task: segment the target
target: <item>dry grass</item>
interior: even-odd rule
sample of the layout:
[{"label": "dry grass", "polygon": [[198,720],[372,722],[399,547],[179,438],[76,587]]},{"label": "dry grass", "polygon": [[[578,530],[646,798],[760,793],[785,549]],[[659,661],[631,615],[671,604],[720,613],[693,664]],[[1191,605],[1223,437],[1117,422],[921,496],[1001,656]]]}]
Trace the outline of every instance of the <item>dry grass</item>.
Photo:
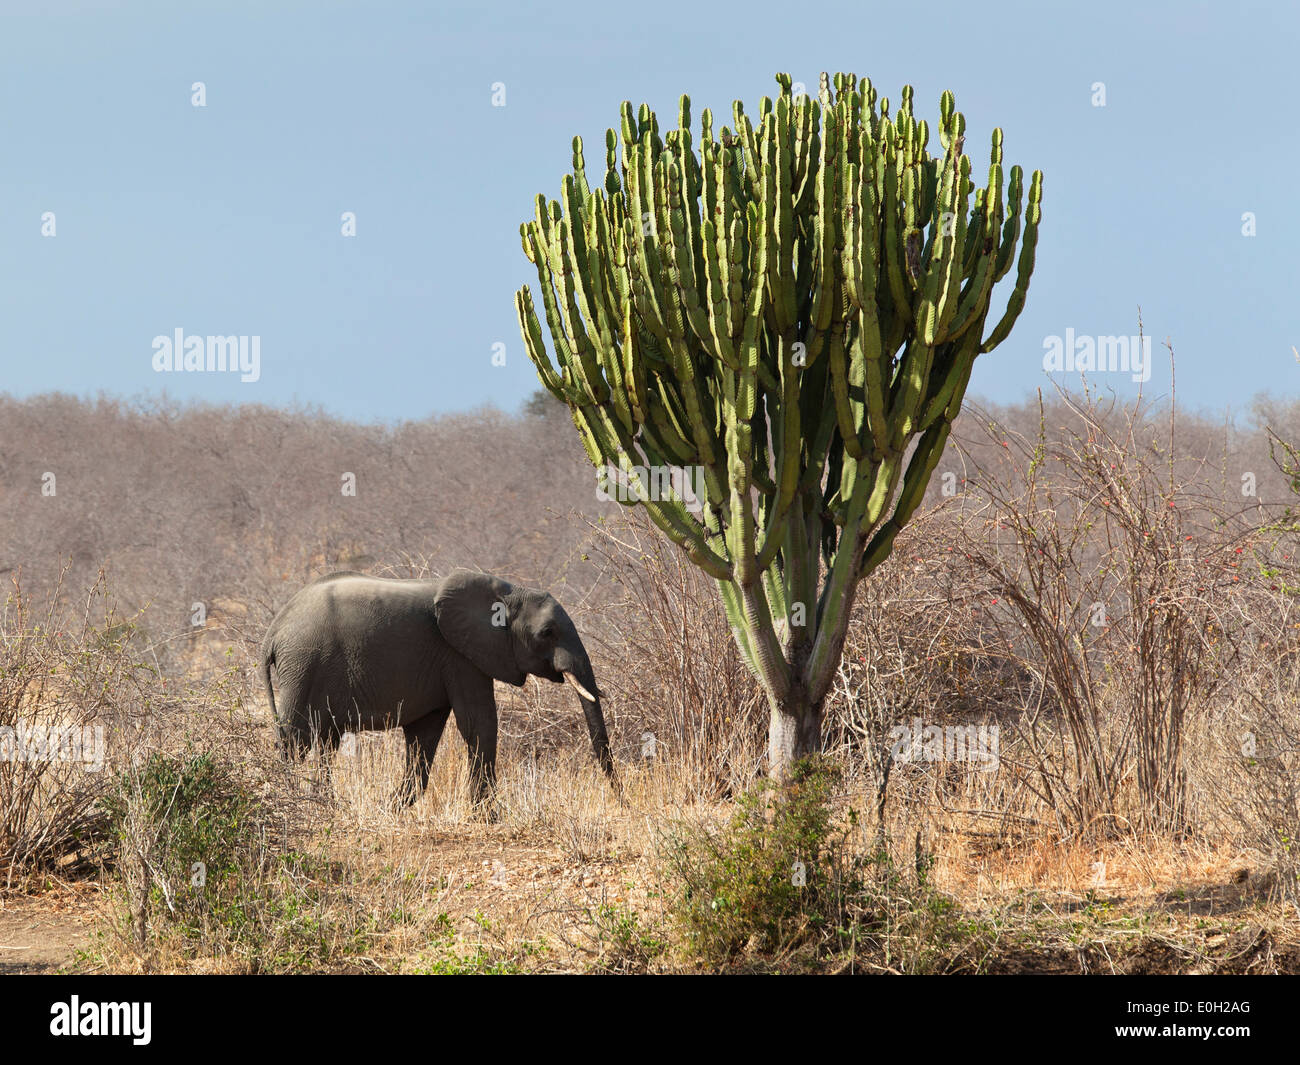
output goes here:
[{"label": "dry grass", "polygon": [[[387,802],[401,777],[402,751],[395,735],[362,736],[334,765],[332,799],[322,802],[319,768],[308,763],[289,776],[297,795],[310,797],[315,818],[293,845],[312,859],[300,866],[299,907],[320,931],[309,953],[201,953],[157,933],[142,951],[127,937],[108,938],[84,965],[162,971],[257,971],[272,968],[359,972],[678,971],[700,964],[674,946],[673,884],[664,849],[688,824],[719,830],[735,812],[731,801],[700,799],[693,770],[665,758],[624,766],[625,802],[617,802],[581,745],[539,760],[527,742],[508,741],[502,749],[496,824],[476,817],[469,805],[464,743],[450,729],[432,770],[429,792],[411,811],[395,815]],[[1293,969],[1299,962],[1295,905],[1282,899],[1268,856],[1244,840],[1170,839],[1131,835],[1062,839],[1050,827],[1008,823],[999,831],[971,812],[990,808],[989,775],[964,774],[954,783],[910,767],[894,780],[886,826],[894,863],[908,883],[920,867],[930,888],[951,899],[978,932],[981,954],[962,963],[992,971],[1127,971],[1152,966],[1183,971],[1235,971],[1236,967]],[[841,824],[851,807],[862,815],[852,851],[865,858],[875,854],[874,790],[861,774],[836,794],[833,807]],[[252,734],[261,752],[270,753],[269,724],[252,712]],[[740,958],[739,969],[792,965],[791,959]],[[884,964],[865,955],[854,960],[864,970]],[[276,808],[293,797],[276,794]]]},{"label": "dry grass", "polygon": [[[726,963],[733,968],[895,971],[1263,971],[1300,969],[1295,836],[1300,820],[1300,647],[1294,521],[1281,505],[1244,511],[1231,496],[1236,472],[1226,451],[1217,467],[1169,461],[1180,446],[1166,426],[1087,404],[1053,408],[1015,433],[1002,424],[968,442],[965,491],[916,519],[860,594],[826,723],[827,749],[841,776],[829,808],[850,857],[888,868],[888,893],[868,944],[816,954],[747,950]],[[99,581],[72,598],[61,590],[39,607],[14,591],[0,626],[0,725],[46,720],[107,727],[105,772],[73,772],[57,762],[0,761],[0,851],[9,899],[45,886],[50,905],[94,883],[97,938],[76,966],[96,971],[688,971],[711,965],[684,948],[677,905],[682,883],[667,856],[686,833],[723,840],[738,798],[761,778],[767,707],[737,654],[713,587],[632,513],[575,523],[582,542],[567,555],[551,542],[528,546],[569,578],[558,591],[592,650],[625,792],[620,802],[594,766],[577,705],[561,685],[502,688],[497,821],[481,820],[470,807],[464,742],[448,727],[424,799],[400,814],[389,804],[404,764],[397,734],[350,739],[331,767],[280,763],[249,652],[284,573],[332,565],[305,543],[264,563],[270,583],[213,597],[214,617],[178,654],[151,613],[118,612]],[[223,771],[216,795],[247,797],[253,834],[232,836],[230,870],[219,891],[193,893],[180,871],[186,838],[150,798],[144,767],[157,755],[176,765],[205,754]],[[932,725],[983,724],[999,728],[997,767],[894,758],[890,729],[917,719]],[[416,549],[366,550],[364,536],[332,536],[357,566],[414,576],[431,562]],[[126,805],[107,832],[103,799],[112,790]],[[1090,625],[1089,606],[1107,602],[1108,631]]]},{"label": "dry grass", "polygon": [[[675,948],[664,846],[688,825],[722,828],[734,812],[733,802],[699,800],[692,775],[665,759],[625,768],[625,804],[617,803],[584,751],[537,761],[526,747],[509,743],[502,752],[498,823],[475,818],[469,807],[464,744],[449,733],[435,763],[428,794],[414,809],[396,816],[385,802],[400,778],[401,752],[394,736],[366,736],[334,765],[332,798],[322,800],[319,768],[309,764],[284,775],[288,790],[266,789],[276,812],[305,801],[310,814],[292,835],[293,875],[286,884],[269,875],[247,885],[251,906],[267,923],[252,943],[211,935],[200,943],[174,937],[160,914],[140,938],[120,894],[127,873],[106,869],[99,897],[99,939],[78,966],[101,971],[244,972],[265,970],[372,972],[463,971],[690,971],[698,962]],[[988,800],[972,786],[944,792],[944,803],[919,785],[891,796],[888,828],[896,865],[909,883],[919,853],[928,885],[953,901],[981,933],[979,967],[999,971],[1126,971],[1161,944],[1161,965],[1172,969],[1295,968],[1297,923],[1294,905],[1279,900],[1265,855],[1247,845],[1130,837],[1062,840],[1049,830],[989,831],[986,819],[963,813]],[[874,853],[873,792],[866,778],[836,794],[834,806],[841,823],[850,806],[865,815],[852,846],[863,857]],[[267,725],[253,712],[248,721],[258,763],[275,772]],[[271,840],[251,864],[286,853],[283,841]],[[782,959],[739,958],[739,968],[781,966]],[[302,925],[311,929],[309,950],[300,943]],[[859,956],[862,969],[881,963]]]}]

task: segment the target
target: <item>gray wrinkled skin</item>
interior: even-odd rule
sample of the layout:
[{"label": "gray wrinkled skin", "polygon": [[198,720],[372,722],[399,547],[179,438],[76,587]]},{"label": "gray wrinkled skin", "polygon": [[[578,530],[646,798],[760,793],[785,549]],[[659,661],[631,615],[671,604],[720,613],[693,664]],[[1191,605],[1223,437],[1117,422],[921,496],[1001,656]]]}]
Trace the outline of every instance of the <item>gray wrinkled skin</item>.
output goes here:
[{"label": "gray wrinkled skin", "polygon": [[459,569],[443,579],[399,580],[342,572],[320,578],[299,591],[272,621],[261,645],[262,671],[282,751],[299,756],[318,741],[328,750],[336,749],[344,732],[402,727],[408,760],[400,800],[407,805],[423,793],[437,746],[450,713],[469,749],[474,802],[487,801],[494,785],[498,724],[493,679],[521,687],[529,674],[571,685],[582,706],[596,758],[611,782],[616,783],[605,724],[590,660],[571,618],[548,593],[520,588],[489,575]]}]

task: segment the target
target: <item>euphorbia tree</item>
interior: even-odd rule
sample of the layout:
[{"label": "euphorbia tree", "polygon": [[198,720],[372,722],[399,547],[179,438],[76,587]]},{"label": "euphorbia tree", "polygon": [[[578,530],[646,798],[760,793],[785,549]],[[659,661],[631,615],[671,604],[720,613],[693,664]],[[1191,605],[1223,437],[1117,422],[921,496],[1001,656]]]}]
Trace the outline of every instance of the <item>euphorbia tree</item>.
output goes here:
[{"label": "euphorbia tree", "polygon": [[[894,115],[865,78],[822,75],[818,100],[794,93],[784,73],[776,102],[764,97],[756,124],[736,101],[732,126],[715,135],[710,111],[702,113],[699,158],[692,148],[689,98],[681,97],[679,127],[663,135],[649,106],[622,105],[621,135],[607,131],[605,178],[592,189],[578,137],[559,203],[538,195],[535,219],[521,226],[524,251],[535,266],[556,361],[552,364],[529,288],[515,296],[522,334],[545,388],[568,405],[593,464],[637,481],[650,469],[698,467],[702,506],[640,484],[641,501],[659,527],[718,583],[738,645],[770,698],[770,760],[777,772],[820,747],[822,704],[838,663],[857,585],[887,554],[922,497],[962,401],[975,357],[1005,340],[1025,302],[1040,218],[1041,172],[1032,174],[1022,220],[1023,173],[1012,166],[1004,191],[1001,130],[994,130],[987,186],[977,190],[963,146],[965,122],[947,91],[940,104],[941,158],[928,154],[928,123],[914,119],[910,86]],[[1005,311],[986,335],[992,288],[1012,267],[1020,243],[1017,277]]]}]

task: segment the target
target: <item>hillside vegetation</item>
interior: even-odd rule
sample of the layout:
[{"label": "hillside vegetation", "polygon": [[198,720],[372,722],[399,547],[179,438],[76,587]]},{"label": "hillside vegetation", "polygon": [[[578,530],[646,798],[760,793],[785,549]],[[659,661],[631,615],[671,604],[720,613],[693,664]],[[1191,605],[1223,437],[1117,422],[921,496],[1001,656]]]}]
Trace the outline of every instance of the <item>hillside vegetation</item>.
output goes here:
[{"label": "hillside vegetation", "polygon": [[[781,790],[763,780],[767,707],[735,648],[714,588],[633,509],[603,501],[564,409],[540,394],[517,416],[489,409],[394,426],[362,426],[312,411],[141,405],[55,396],[0,400],[0,580],[0,729],[0,885],[5,908],[78,906],[86,947],[64,964],[89,970],[506,972],[718,969],[848,971],[1293,971],[1300,969],[1295,834],[1300,818],[1300,626],[1294,506],[1300,410],[1260,400],[1243,425],[1077,393],[995,410],[967,404],[917,517],[861,592],[827,717],[826,756]],[[591,648],[626,795],[615,797],[592,764],[577,702],[559,685],[498,686],[502,731],[496,823],[470,810],[464,744],[448,730],[426,798],[404,814],[389,809],[403,759],[398,737],[376,733],[346,743],[327,781],[322,766],[278,761],[255,656],[265,624],[304,582],[337,568],[393,576],[439,575],[462,565],[555,593]],[[15,736],[103,736],[97,772],[82,760],[18,757]],[[952,736],[981,743],[977,756],[953,751]]]}]

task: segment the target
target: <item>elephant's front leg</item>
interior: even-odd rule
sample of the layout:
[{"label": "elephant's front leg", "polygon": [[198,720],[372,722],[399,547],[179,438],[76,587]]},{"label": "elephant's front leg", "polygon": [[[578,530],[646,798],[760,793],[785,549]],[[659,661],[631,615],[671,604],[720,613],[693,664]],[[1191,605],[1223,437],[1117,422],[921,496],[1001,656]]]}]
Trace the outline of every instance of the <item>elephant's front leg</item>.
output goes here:
[{"label": "elephant's front leg", "polygon": [[430,771],[438,745],[450,712],[449,708],[443,708],[403,726],[406,748],[406,761],[403,779],[396,801],[399,807],[409,806],[416,802],[426,789]]},{"label": "elephant's front leg", "polygon": [[497,711],[491,678],[479,673],[453,694],[453,707],[458,728],[468,747],[472,803],[478,809],[494,820],[495,812],[492,806],[492,799],[495,788],[498,723]]}]

